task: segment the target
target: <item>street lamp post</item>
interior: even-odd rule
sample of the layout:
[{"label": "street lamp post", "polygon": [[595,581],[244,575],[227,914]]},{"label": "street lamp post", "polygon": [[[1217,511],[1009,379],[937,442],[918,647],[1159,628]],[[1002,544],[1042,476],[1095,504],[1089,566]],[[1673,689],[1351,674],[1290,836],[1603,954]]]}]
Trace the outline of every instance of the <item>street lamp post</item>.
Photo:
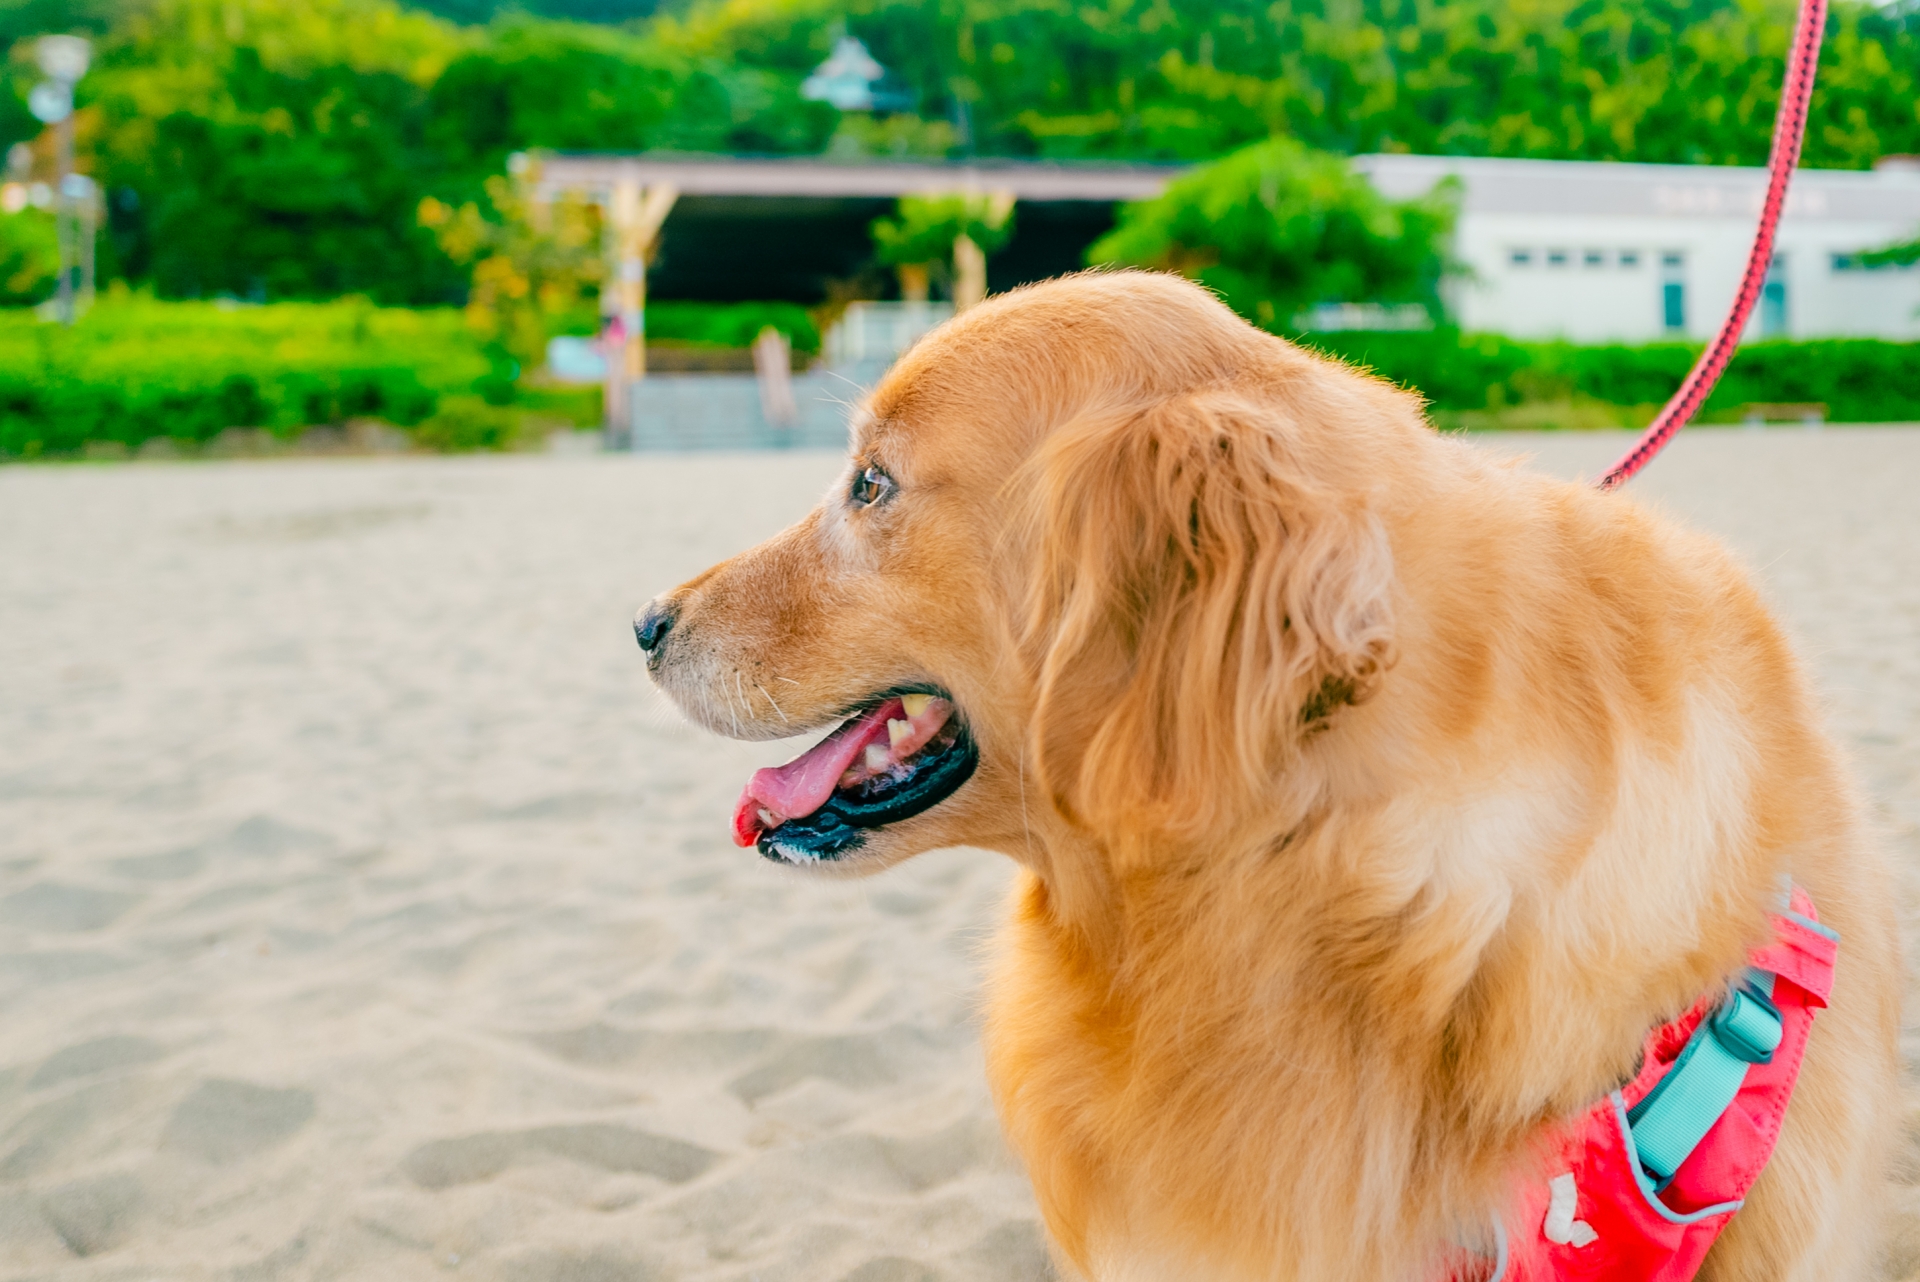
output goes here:
[{"label": "street lamp post", "polygon": [[76,315],[76,295],[89,300],[93,291],[93,182],[74,172],[73,88],[86,72],[90,61],[90,45],[84,38],[68,35],[43,36],[36,44],[36,58],[47,79],[30,91],[29,107],[35,117],[56,130],[57,172],[55,184],[60,270],[54,311],[63,323],[72,324]]}]

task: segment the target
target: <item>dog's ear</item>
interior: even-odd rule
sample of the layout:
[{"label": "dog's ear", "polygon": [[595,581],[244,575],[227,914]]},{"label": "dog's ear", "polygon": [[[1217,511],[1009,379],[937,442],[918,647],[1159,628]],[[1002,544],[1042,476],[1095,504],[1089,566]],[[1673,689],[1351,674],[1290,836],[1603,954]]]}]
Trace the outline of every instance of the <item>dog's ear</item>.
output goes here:
[{"label": "dog's ear", "polygon": [[1028,507],[1022,646],[1039,694],[1028,759],[1056,808],[1095,833],[1148,830],[1196,840],[1247,820],[1306,737],[1370,694],[1391,659],[1392,553],[1364,494],[1326,484],[1286,411],[1226,391],[1179,396],[1138,412],[1089,417],[1051,433],[1022,477]]}]

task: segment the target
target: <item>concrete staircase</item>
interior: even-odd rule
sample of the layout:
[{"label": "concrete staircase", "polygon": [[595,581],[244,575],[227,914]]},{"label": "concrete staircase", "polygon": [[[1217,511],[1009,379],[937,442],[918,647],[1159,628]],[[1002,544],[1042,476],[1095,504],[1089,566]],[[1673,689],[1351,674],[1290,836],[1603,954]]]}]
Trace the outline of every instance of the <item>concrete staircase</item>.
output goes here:
[{"label": "concrete staircase", "polygon": [[807,449],[845,449],[851,408],[884,374],[896,358],[922,336],[952,315],[951,303],[859,302],[850,305],[825,338],[826,365],[793,376],[792,389],[800,420],[791,427],[778,427],[765,420],[757,380],[752,374],[651,374],[633,385],[631,448],[636,451]]},{"label": "concrete staircase", "polygon": [[632,447],[636,451],[668,451],[798,449],[842,449],[846,446],[850,410],[885,371],[886,362],[867,362],[834,370],[813,370],[793,376],[793,391],[800,419],[793,427],[778,427],[765,421],[756,377],[749,374],[651,374],[634,385]]}]

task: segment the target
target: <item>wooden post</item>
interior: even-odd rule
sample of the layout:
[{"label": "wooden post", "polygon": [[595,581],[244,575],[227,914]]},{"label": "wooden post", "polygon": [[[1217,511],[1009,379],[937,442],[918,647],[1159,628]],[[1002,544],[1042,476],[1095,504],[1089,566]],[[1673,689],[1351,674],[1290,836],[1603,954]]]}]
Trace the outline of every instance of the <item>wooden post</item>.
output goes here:
[{"label": "wooden post", "polygon": [[632,419],[632,385],[645,375],[644,319],[646,263],[662,225],[677,199],[677,187],[663,183],[644,188],[631,178],[616,181],[606,209],[612,262],[610,276],[612,307],[602,306],[612,335],[618,339],[607,354],[604,398],[608,446],[622,449],[631,443]]},{"label": "wooden post", "polygon": [[[963,233],[955,239],[953,248],[954,270],[953,299],[956,313],[964,311],[984,300],[987,294],[986,256],[974,239]],[[988,195],[986,217],[987,224],[996,229],[1003,225],[1014,205],[1014,195],[1009,192],[995,192]]]},{"label": "wooden post", "polygon": [[964,312],[984,300],[987,291],[985,255],[976,243],[964,233],[956,237],[953,248],[954,276],[952,291],[955,313]]},{"label": "wooden post", "polygon": [[798,425],[799,413],[792,387],[790,343],[784,334],[772,325],[761,330],[752,347],[763,416],[769,426],[778,429],[791,429]]},{"label": "wooden post", "polygon": [[899,264],[896,269],[903,301],[921,303],[928,302],[930,287],[930,272],[928,263]]}]

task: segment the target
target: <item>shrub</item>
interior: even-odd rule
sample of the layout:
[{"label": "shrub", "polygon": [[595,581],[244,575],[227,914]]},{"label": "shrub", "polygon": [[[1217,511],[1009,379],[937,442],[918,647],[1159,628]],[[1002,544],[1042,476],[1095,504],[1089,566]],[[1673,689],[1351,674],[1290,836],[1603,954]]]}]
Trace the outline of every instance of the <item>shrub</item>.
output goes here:
[{"label": "shrub", "polygon": [[468,392],[489,375],[489,363],[455,311],[384,310],[359,301],[238,308],[205,303],[170,304],[125,297],[104,300],[75,327],[42,324],[26,311],[0,312],[0,456],[23,457],[77,453],[89,442],[118,442],[132,448],[159,436],[187,444],[204,443],[229,427],[262,428],[290,437],[306,426],[366,417],[410,427],[431,415],[441,394]]},{"label": "shrub", "polygon": [[483,212],[475,201],[456,208],[430,197],[422,201],[417,215],[452,261],[472,269],[466,313],[468,323],[483,340],[522,363],[539,362],[549,337],[562,329],[569,318],[589,309],[605,275],[604,234],[598,209],[571,192],[542,205],[535,197],[536,170],[526,166],[518,176],[490,176],[485,184],[490,210]]},{"label": "shrub", "polygon": [[1728,409],[1749,402],[1824,402],[1830,418],[1836,421],[1875,422],[1920,420],[1920,343],[1898,343],[1851,339],[1835,339],[1804,342],[1763,342],[1741,348],[1707,410]]},{"label": "shrub", "polygon": [[1436,409],[1463,410],[1495,408],[1523,399],[1515,386],[1515,378],[1530,367],[1530,347],[1499,335],[1463,333],[1442,329],[1429,331],[1353,331],[1317,332],[1294,337],[1303,345],[1375,373],[1384,378],[1419,391]]},{"label": "shrub", "polygon": [[1159,197],[1124,207],[1117,227],[1088,250],[1089,263],[1130,265],[1176,271],[1214,289],[1233,310],[1268,327],[1291,325],[1297,315],[1319,303],[1420,303],[1439,316],[1438,284],[1448,265],[1443,245],[1454,223],[1456,186],[1445,183],[1417,201],[1394,201],[1382,196],[1341,157],[1311,150],[1288,138],[1277,138],[1249,147],[1173,181]]},{"label": "shrub", "polygon": [[507,449],[516,442],[521,428],[521,415],[477,397],[447,397],[433,415],[420,422],[414,432],[415,441],[424,448],[445,452]]},{"label": "shrub", "polygon": [[730,348],[749,348],[762,329],[770,326],[784,333],[795,350],[812,354],[820,351],[821,337],[807,310],[796,304],[781,302],[752,302],[728,304],[689,302],[649,302],[645,318],[647,338]]},{"label": "shrub", "polygon": [[964,234],[984,253],[995,253],[1012,236],[1014,205],[1010,196],[1003,197],[980,193],[956,192],[945,194],[904,195],[897,200],[896,217],[875,219],[869,226],[881,262],[894,266],[940,263],[952,258],[956,240]]},{"label": "shrub", "polygon": [[[1699,354],[1699,346],[1667,342],[1639,346],[1522,342],[1499,336],[1440,329],[1408,332],[1325,332],[1296,336],[1299,342],[1420,392],[1441,413],[1496,411],[1524,405],[1585,403],[1642,409],[1641,423],[1674,392]],[[1743,345],[1705,406],[1702,418],[1730,422],[1748,403],[1824,403],[1833,422],[1920,421],[1920,344],[1864,339],[1827,339],[1796,342],[1770,341]]]},{"label": "shrub", "polygon": [[51,295],[58,276],[58,243],[54,217],[45,210],[27,208],[11,214],[0,213],[0,306],[18,306],[36,303]]}]

